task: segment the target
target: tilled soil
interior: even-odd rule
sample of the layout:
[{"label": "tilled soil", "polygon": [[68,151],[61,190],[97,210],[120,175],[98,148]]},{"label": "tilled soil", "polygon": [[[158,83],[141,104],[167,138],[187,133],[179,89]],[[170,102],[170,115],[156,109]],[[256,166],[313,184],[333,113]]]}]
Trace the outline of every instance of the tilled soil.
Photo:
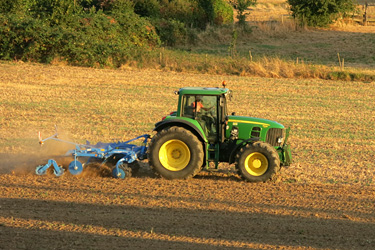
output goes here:
[{"label": "tilled soil", "polygon": [[169,181],[145,174],[123,180],[100,177],[77,177],[66,174],[61,177],[51,175],[39,176],[32,174],[9,173],[0,175],[0,249],[193,249],[225,249],[238,248],[261,249],[375,249],[375,186],[327,184],[265,183],[249,183],[241,180],[234,175],[223,175],[219,173],[202,173],[190,180]]}]

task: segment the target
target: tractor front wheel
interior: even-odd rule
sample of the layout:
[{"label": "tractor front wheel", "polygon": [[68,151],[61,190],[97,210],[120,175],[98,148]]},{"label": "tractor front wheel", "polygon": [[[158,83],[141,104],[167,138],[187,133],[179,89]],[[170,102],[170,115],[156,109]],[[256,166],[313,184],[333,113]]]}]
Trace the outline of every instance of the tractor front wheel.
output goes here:
[{"label": "tractor front wheel", "polygon": [[247,180],[251,182],[265,182],[272,179],[276,175],[280,168],[280,162],[279,157],[275,149],[270,145],[264,142],[259,141],[251,144],[248,144],[242,148],[236,156],[236,167],[239,171],[242,177]]},{"label": "tractor front wheel", "polygon": [[149,147],[148,153],[148,157],[151,168],[164,178],[169,179],[186,179],[195,176],[200,170],[204,160],[203,146],[196,136],[188,130],[180,127],[170,127],[158,132],[153,138]]}]

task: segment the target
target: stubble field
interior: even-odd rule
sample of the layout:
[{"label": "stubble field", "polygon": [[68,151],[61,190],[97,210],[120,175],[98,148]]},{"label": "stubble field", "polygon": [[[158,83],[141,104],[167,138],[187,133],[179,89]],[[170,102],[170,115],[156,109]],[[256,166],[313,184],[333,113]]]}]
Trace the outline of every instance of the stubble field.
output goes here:
[{"label": "stubble field", "polygon": [[[375,172],[375,117],[374,113],[375,83],[290,79],[276,79],[207,75],[128,69],[115,70],[49,66],[1,62],[0,67],[0,238],[0,249],[101,249],[105,248],[202,249],[246,248],[255,249],[370,249],[375,247]],[[232,167],[223,164],[218,172],[203,172],[193,179],[185,181],[168,181],[154,177],[145,162],[139,175],[124,181],[101,177],[39,176],[34,175],[35,167],[54,155],[63,153],[66,148],[48,142],[40,149],[36,132],[41,131],[43,137],[53,135],[55,123],[62,138],[82,143],[88,140],[94,143],[98,141],[126,140],[145,133],[152,133],[153,124],[175,109],[177,97],[172,92],[183,86],[219,86],[224,79],[235,93],[229,109],[240,115],[259,117],[274,120],[291,127],[290,143],[294,162],[291,166],[283,169],[275,182],[254,184],[241,181]]]}]

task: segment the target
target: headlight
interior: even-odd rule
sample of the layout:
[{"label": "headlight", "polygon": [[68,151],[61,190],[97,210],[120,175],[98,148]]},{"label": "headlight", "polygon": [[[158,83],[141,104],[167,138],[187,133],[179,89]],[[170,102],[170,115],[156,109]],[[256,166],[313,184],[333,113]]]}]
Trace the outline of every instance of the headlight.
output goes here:
[{"label": "headlight", "polygon": [[230,131],[231,135],[230,139],[232,140],[234,140],[238,139],[238,135],[239,131],[237,127],[233,126],[231,132]]}]

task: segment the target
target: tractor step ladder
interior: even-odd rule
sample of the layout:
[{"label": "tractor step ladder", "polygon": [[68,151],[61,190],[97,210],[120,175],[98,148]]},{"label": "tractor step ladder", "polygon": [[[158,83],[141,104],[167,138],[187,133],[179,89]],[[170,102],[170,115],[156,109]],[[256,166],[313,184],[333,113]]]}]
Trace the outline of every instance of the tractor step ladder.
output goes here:
[{"label": "tractor step ladder", "polygon": [[215,164],[215,169],[218,169],[219,161],[219,144],[210,144],[208,147],[208,162],[214,162]]}]

